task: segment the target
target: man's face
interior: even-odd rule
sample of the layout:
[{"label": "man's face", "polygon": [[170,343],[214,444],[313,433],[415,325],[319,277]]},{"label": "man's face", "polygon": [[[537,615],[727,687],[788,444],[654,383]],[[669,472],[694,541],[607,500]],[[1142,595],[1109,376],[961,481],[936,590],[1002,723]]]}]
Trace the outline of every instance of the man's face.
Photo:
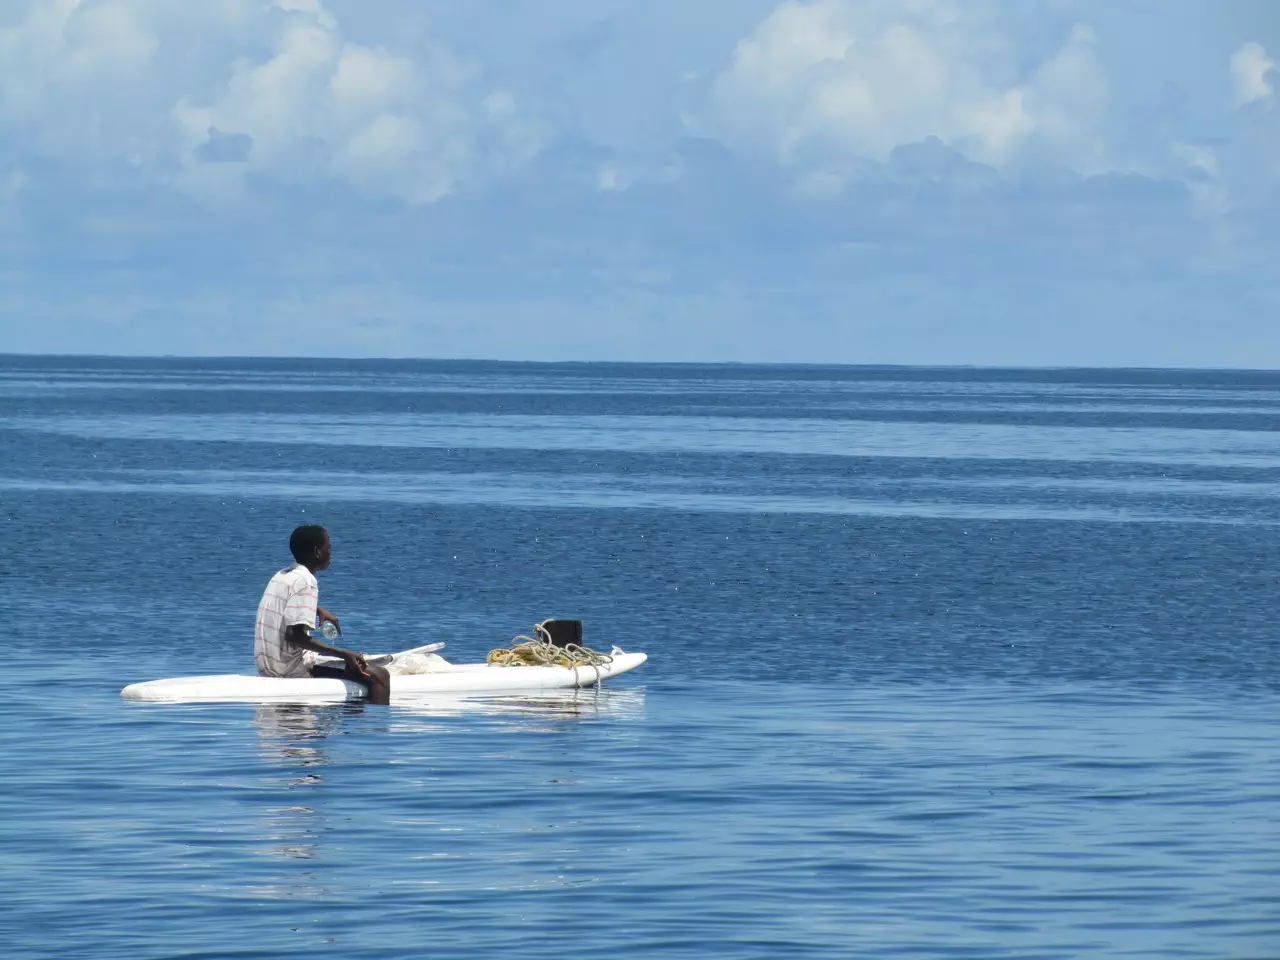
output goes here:
[{"label": "man's face", "polygon": [[316,554],[316,561],[317,569],[324,570],[329,568],[331,560],[331,543],[329,535],[326,533],[322,546],[317,549]]}]

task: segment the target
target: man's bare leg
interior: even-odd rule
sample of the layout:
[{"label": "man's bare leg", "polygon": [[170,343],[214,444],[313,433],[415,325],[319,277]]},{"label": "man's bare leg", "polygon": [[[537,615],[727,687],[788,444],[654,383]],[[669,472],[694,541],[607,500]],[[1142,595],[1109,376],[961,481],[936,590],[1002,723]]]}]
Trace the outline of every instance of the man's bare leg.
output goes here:
[{"label": "man's bare leg", "polygon": [[390,675],[386,668],[369,664],[364,664],[364,673],[359,680],[367,686],[369,692],[369,701],[374,704],[388,705],[390,700]]},{"label": "man's bare leg", "polygon": [[312,666],[311,671],[312,677],[323,677],[349,680],[364,685],[368,690],[368,701],[374,704],[385,705],[389,704],[390,692],[390,674],[385,668],[365,663],[362,671],[344,663],[343,667],[323,665]]}]

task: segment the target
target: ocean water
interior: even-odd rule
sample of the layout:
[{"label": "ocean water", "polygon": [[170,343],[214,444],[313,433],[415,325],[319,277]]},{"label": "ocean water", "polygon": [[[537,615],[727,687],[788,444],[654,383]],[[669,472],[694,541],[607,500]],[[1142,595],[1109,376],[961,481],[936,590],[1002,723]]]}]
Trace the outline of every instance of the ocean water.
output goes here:
[{"label": "ocean water", "polygon": [[[7,650],[0,748],[0,955],[7,958],[455,957],[590,958],[1271,958],[1280,947],[1280,373],[45,358],[0,357],[0,621]],[[297,522],[323,522],[333,534],[334,567],[321,575],[321,602],[341,617],[349,646],[372,652],[443,640],[453,660],[476,660],[546,616],[581,617],[589,644],[647,651],[650,662],[601,690],[554,696],[325,706],[151,705],[120,701],[123,684],[166,676],[249,671],[255,605]]]}]

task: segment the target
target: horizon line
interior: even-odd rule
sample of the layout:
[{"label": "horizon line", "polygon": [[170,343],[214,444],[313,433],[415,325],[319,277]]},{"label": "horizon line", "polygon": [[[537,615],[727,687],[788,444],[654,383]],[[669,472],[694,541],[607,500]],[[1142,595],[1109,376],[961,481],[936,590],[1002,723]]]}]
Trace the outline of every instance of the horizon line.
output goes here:
[{"label": "horizon line", "polygon": [[450,363],[567,366],[607,365],[620,366],[668,366],[808,368],[974,370],[1009,371],[1156,371],[1202,373],[1280,373],[1280,367],[1195,367],[1144,365],[1062,365],[955,363],[853,363],[805,361],[681,360],[626,360],[606,359],[516,360],[507,358],[427,356],[400,357],[376,356],[209,354],[146,354],[17,352],[0,350],[0,359],[116,360],[233,361],[271,361],[405,363]]}]

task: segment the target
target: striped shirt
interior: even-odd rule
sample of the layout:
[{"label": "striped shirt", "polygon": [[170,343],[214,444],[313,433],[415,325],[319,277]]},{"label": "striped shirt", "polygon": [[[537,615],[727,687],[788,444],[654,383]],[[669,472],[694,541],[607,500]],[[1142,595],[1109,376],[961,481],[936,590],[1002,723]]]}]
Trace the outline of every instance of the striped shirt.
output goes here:
[{"label": "striped shirt", "polygon": [[257,612],[254,649],[256,665],[259,675],[275,677],[308,677],[315,658],[314,652],[308,651],[285,639],[288,626],[303,625],[309,630],[315,628],[318,600],[318,583],[312,572],[305,566],[299,564],[281,570],[274,575],[266,587]]}]

